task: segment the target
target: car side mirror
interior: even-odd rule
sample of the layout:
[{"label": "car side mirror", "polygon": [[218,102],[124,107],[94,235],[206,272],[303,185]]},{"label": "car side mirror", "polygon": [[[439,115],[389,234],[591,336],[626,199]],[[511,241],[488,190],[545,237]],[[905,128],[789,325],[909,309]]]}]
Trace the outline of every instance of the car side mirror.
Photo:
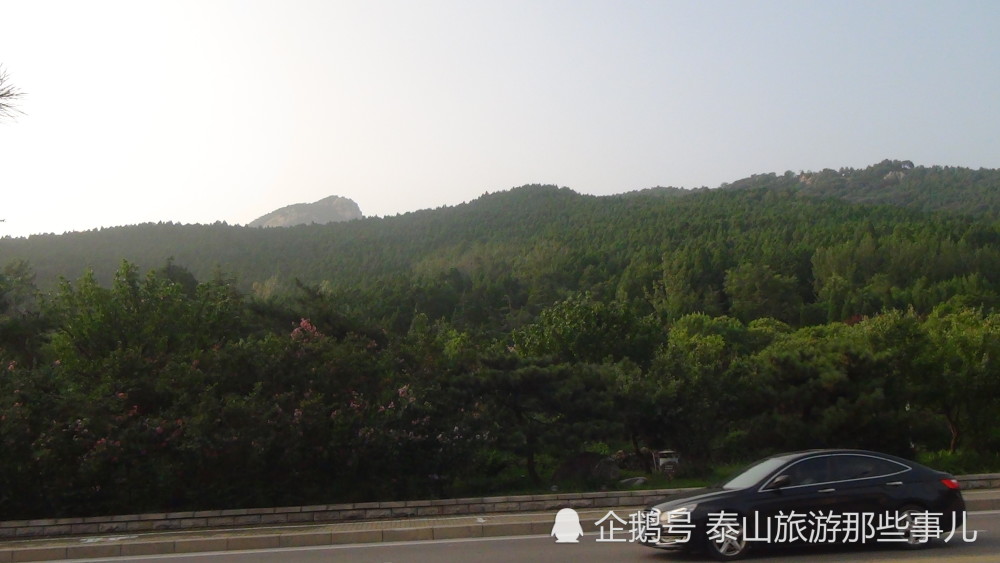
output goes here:
[{"label": "car side mirror", "polygon": [[787,474],[783,474],[775,478],[767,485],[766,490],[778,490],[784,487],[789,485],[791,481],[791,477]]}]

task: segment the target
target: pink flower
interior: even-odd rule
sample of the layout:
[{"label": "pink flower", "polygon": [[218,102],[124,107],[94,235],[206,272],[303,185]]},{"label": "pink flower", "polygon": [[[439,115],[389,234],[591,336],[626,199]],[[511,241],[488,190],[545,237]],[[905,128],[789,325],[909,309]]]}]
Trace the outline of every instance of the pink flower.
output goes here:
[{"label": "pink flower", "polygon": [[299,325],[291,332],[291,338],[296,341],[310,341],[319,339],[323,336],[316,328],[309,319],[303,318],[299,321]]}]

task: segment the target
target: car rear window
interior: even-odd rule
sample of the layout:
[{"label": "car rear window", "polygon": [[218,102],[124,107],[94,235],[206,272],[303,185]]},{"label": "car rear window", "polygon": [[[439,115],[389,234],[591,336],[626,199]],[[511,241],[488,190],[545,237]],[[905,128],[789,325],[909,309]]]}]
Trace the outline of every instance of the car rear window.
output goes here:
[{"label": "car rear window", "polygon": [[909,467],[894,461],[879,457],[867,455],[858,455],[849,454],[833,456],[832,471],[833,481],[841,481],[886,476],[900,473],[909,469]]}]

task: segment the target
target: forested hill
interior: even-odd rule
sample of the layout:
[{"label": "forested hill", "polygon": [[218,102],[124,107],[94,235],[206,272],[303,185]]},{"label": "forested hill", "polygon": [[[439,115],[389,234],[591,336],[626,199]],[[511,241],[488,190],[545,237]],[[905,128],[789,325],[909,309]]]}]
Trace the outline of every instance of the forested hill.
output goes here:
[{"label": "forested hill", "polygon": [[886,160],[863,169],[843,168],[839,170],[826,169],[819,172],[810,172],[757,175],[723,186],[723,188],[774,187],[795,189],[806,195],[837,198],[856,203],[881,204],[909,207],[926,211],[944,211],[985,216],[996,218],[1000,217],[1000,170],[934,166],[915,166],[911,161]]},{"label": "forested hill", "polygon": [[[171,260],[203,281],[219,274],[234,278],[244,290],[264,298],[286,292],[297,280],[341,298],[368,321],[385,322],[403,330],[415,311],[450,320],[461,326],[504,330],[530,320],[539,310],[575,291],[589,291],[602,298],[619,298],[657,308],[671,317],[697,311],[750,319],[768,315],[794,324],[824,322],[880,311],[884,307],[915,307],[922,311],[952,297],[993,307],[1000,287],[999,171],[914,167],[907,162],[887,161],[868,169],[758,175],[715,190],[652,189],[615,196],[584,196],[565,188],[534,185],[486,195],[465,204],[385,218],[368,218],[347,223],[264,229],[225,225],[146,224],[69,234],[0,240],[0,265],[25,259],[35,271],[37,286],[51,289],[60,276],[73,280],[92,268],[100,282],[107,284],[124,259],[145,270],[161,267]],[[896,205],[863,205],[851,201]]]}]

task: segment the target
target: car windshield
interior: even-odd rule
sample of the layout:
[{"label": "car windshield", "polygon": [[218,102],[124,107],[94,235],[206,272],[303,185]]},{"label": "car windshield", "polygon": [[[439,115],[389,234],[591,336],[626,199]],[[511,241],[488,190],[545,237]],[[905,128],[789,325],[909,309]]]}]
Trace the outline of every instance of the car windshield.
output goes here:
[{"label": "car windshield", "polygon": [[788,456],[779,456],[765,459],[757,462],[744,469],[720,486],[724,489],[740,489],[749,487],[754,485],[788,461]]}]

